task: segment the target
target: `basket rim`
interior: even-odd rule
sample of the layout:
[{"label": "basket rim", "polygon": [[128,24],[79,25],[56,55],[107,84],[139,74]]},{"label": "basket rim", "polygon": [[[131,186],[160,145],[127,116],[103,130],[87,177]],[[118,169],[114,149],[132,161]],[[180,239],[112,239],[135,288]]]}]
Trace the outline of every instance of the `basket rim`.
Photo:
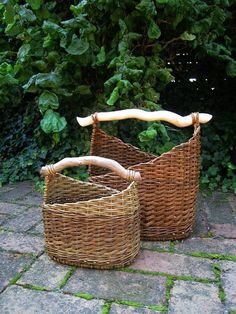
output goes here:
[{"label": "basket rim", "polygon": [[[110,188],[106,186],[100,184],[88,182],[81,181],[61,174],[59,173],[55,174],[62,177],[69,179],[68,178],[74,181],[78,181],[84,184],[89,185],[101,187],[104,189],[104,187],[108,190],[112,191],[110,192],[114,191],[114,194],[98,198],[90,199],[92,200],[74,202],[56,203],[51,203],[53,204],[47,203],[46,203],[44,198],[42,206],[48,206],[57,205],[61,206],[66,205],[64,206],[73,205],[85,205],[89,203],[93,203],[95,201],[106,200],[114,198],[118,196],[120,196],[126,192],[127,192],[137,184],[135,181],[132,181],[124,190],[120,191],[116,189]],[[46,196],[46,192],[45,191],[44,196]]]},{"label": "basket rim", "polygon": [[[157,156],[151,153],[145,152],[141,150],[137,147],[129,143],[127,143],[116,137],[108,134],[104,131],[99,128],[99,129],[110,137],[114,138],[117,140],[118,140],[124,144],[140,151],[150,156],[151,158],[152,156],[155,157],[151,160],[146,162],[141,162],[127,167],[127,169],[137,169],[135,168],[141,165],[151,164],[165,157],[165,156],[170,154],[176,150],[188,144],[193,141],[196,136],[200,133],[200,129],[201,129],[200,125],[195,128],[193,133],[191,137],[186,141],[182,143],[175,146],[168,151],[163,153],[159,156]],[[107,172],[110,173],[112,172]]]},{"label": "basket rim", "polygon": [[136,164],[128,167],[128,169],[132,169],[132,168],[140,165],[151,164],[165,157],[165,156],[170,154],[176,150],[188,144],[194,140],[194,139],[200,131],[200,124],[194,131],[193,135],[189,139],[189,140],[183,143],[179,144],[175,146],[170,150],[161,154],[160,156],[157,156],[153,159],[147,162],[141,163]]}]

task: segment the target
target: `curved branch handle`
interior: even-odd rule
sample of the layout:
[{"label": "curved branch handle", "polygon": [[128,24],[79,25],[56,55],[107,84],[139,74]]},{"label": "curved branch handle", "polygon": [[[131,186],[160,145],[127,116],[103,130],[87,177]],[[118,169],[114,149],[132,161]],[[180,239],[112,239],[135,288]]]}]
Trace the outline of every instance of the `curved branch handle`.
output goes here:
[{"label": "curved branch handle", "polygon": [[[192,114],[185,116],[181,116],[175,113],[168,111],[159,111],[149,112],[139,109],[127,109],[123,110],[109,112],[104,112],[96,113],[96,121],[106,121],[121,120],[133,118],[145,121],[165,121],[173,124],[178,127],[186,127],[193,124]],[[90,125],[94,123],[94,115],[91,115],[83,118],[81,117],[77,117],[78,124],[83,127]],[[212,115],[205,113],[199,113],[199,123],[207,123],[212,119]]]},{"label": "curved branch handle", "polygon": [[128,170],[126,169],[117,162],[113,160],[101,157],[93,156],[87,156],[85,157],[79,157],[65,158],[58,162],[52,165],[48,165],[41,168],[40,174],[44,176],[53,175],[58,172],[62,171],[64,169],[69,167],[73,167],[81,165],[93,165],[109,169],[117,174],[121,177],[129,181],[140,181],[141,177],[140,173],[132,170]]}]

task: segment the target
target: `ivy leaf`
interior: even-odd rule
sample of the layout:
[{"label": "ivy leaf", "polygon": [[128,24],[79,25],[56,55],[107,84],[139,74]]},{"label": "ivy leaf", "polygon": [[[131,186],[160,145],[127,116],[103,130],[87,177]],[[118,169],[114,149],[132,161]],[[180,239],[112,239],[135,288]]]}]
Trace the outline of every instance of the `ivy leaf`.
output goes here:
[{"label": "ivy leaf", "polygon": [[121,30],[121,34],[122,36],[129,31],[128,30],[126,23],[121,19],[119,19],[119,25]]},{"label": "ivy leaf", "polygon": [[104,84],[105,87],[110,87],[116,83],[121,80],[122,76],[121,74],[115,74],[115,75],[108,79]]},{"label": "ivy leaf", "polygon": [[48,62],[55,64],[56,63],[60,61],[60,54],[56,51],[50,51],[47,57]]},{"label": "ivy leaf", "polygon": [[191,32],[196,33],[194,34],[201,33],[207,33],[210,29],[212,22],[211,18],[205,18],[201,20],[195,22],[191,28]]},{"label": "ivy leaf", "polygon": [[148,37],[151,39],[158,39],[161,35],[161,31],[158,25],[152,20],[150,23],[148,30]]},{"label": "ivy leaf", "polygon": [[31,88],[33,85],[38,86],[45,88],[57,88],[60,84],[60,77],[57,73],[53,72],[49,72],[51,73],[39,73],[35,75],[34,74],[24,86],[23,84],[23,88],[28,91],[31,91]]},{"label": "ivy leaf", "polygon": [[42,129],[46,134],[60,132],[66,127],[67,123],[65,119],[65,118],[60,116],[59,113],[53,111],[53,110],[50,109],[46,111],[46,112],[43,119],[41,120],[40,125]]},{"label": "ivy leaf", "polygon": [[3,14],[3,19],[5,23],[10,24],[14,22],[15,15],[16,11],[15,13],[15,7],[11,4],[10,4],[8,0],[7,1],[7,3],[3,3],[5,6],[5,10]]},{"label": "ivy leaf", "polygon": [[145,89],[144,94],[147,99],[154,102],[155,103],[160,100],[160,93],[156,92],[154,89],[150,87],[150,88]]},{"label": "ivy leaf", "polygon": [[158,4],[165,4],[173,0],[156,0],[154,1]]},{"label": "ivy leaf", "polygon": [[96,64],[99,65],[103,64],[105,62],[106,58],[105,50],[104,46],[102,46],[99,53],[97,55],[97,60]]},{"label": "ivy leaf", "polygon": [[86,85],[79,85],[76,89],[76,93],[77,91],[82,95],[91,95],[91,93],[90,86]]},{"label": "ivy leaf", "polygon": [[148,108],[151,110],[157,111],[161,109],[161,105],[159,104],[157,104],[151,101],[145,101],[145,104],[147,104]]},{"label": "ivy leaf", "polygon": [[60,79],[59,75],[54,72],[50,72],[52,73],[41,73],[37,74],[36,80],[35,84],[41,87],[46,88],[50,87],[51,88],[58,87],[59,83],[60,83]]},{"label": "ivy leaf", "polygon": [[155,139],[157,135],[157,131],[156,130],[152,128],[148,128],[148,129],[142,132],[138,135],[140,142],[148,142],[154,139],[154,137]]},{"label": "ivy leaf", "polygon": [[0,64],[0,73],[1,75],[14,74],[14,70],[11,64],[10,64],[6,62],[2,62],[4,63]]},{"label": "ivy leaf", "polygon": [[19,83],[17,79],[15,79],[12,75],[8,74],[4,75],[0,74],[0,86],[5,85],[17,85]]},{"label": "ivy leaf", "polygon": [[229,77],[235,77],[236,75],[236,62],[234,61],[230,61],[227,66],[226,68],[226,72]]},{"label": "ivy leaf", "polygon": [[41,0],[27,0],[27,3],[29,3],[33,10],[38,10],[41,6],[42,3]]},{"label": "ivy leaf", "polygon": [[173,28],[176,29],[177,25],[182,21],[184,17],[183,13],[177,13],[175,17],[174,16],[173,24]]},{"label": "ivy leaf", "polygon": [[89,48],[89,43],[82,40],[77,37],[78,36],[74,34],[71,41],[70,45],[66,48],[65,49],[69,54],[74,55],[81,55],[85,53]]},{"label": "ivy leaf", "polygon": [[192,41],[197,37],[193,34],[191,34],[186,31],[180,35],[180,38],[185,41]]},{"label": "ivy leaf", "polygon": [[141,1],[137,6],[136,4],[136,9],[139,11],[143,13],[148,17],[153,16],[157,14],[155,6],[153,1],[151,0],[141,0]]},{"label": "ivy leaf", "polygon": [[126,93],[133,88],[133,85],[127,80],[120,80],[117,84],[117,86],[121,92],[122,94]]},{"label": "ivy leaf", "polygon": [[10,36],[14,37],[12,36],[17,36],[19,34],[23,32],[23,28],[20,24],[18,20],[19,20],[19,15],[15,15],[14,17],[14,21],[12,23],[8,24],[6,28],[5,27],[5,31],[6,35]]},{"label": "ivy leaf", "polygon": [[57,95],[51,92],[47,91],[45,91],[40,95],[38,103],[39,103],[39,107],[42,113],[48,110],[49,109],[57,109],[59,107],[59,103]]},{"label": "ivy leaf", "polygon": [[46,63],[42,60],[38,60],[34,62],[33,61],[32,65],[37,68],[40,72],[46,72],[48,69],[48,64]]},{"label": "ivy leaf", "polygon": [[54,23],[50,21],[44,21],[43,24],[42,29],[46,32],[44,33],[55,35],[57,36],[58,34],[62,34],[62,35],[66,33],[64,29],[55,23]]},{"label": "ivy leaf", "polygon": [[161,123],[154,123],[153,126],[161,135],[162,140],[164,141],[162,142],[169,142],[170,140],[170,138],[167,131],[165,126]]},{"label": "ivy leaf", "polygon": [[83,0],[81,1],[76,5],[72,5],[71,4],[70,9],[74,14],[74,15],[78,16],[79,14],[80,16],[81,12],[82,14],[88,1],[87,0]]},{"label": "ivy leaf", "polygon": [[171,82],[174,78],[174,76],[172,76],[170,72],[173,70],[168,68],[162,68],[164,69],[160,69],[156,71],[156,75],[163,83],[167,84]]},{"label": "ivy leaf", "polygon": [[30,50],[30,44],[23,44],[18,51],[17,56],[17,57],[20,62],[24,62],[25,61],[28,54]]},{"label": "ivy leaf", "polygon": [[113,106],[119,98],[119,88],[117,87],[115,87],[106,103],[110,106]]},{"label": "ivy leaf", "polygon": [[18,13],[19,13],[20,17],[21,17],[22,21],[32,22],[36,20],[36,17],[32,10],[28,9],[23,6],[21,6],[21,7]]}]

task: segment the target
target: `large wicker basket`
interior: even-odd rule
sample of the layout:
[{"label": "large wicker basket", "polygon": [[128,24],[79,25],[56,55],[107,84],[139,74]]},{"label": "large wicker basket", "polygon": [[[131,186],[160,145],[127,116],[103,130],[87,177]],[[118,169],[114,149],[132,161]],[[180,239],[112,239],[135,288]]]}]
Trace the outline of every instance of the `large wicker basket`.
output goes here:
[{"label": "large wicker basket", "polygon": [[[141,238],[149,240],[168,240],[181,239],[187,237],[193,229],[195,214],[195,208],[198,189],[199,175],[200,135],[199,114],[192,114],[194,129],[193,136],[186,142],[173,148],[169,152],[165,153],[158,157],[154,155],[140,151],[138,148],[126,143],[115,137],[107,134],[102,130],[99,127],[96,117],[94,118],[93,131],[91,143],[91,155],[95,155],[104,157],[114,159],[126,168],[141,172],[142,181],[138,186],[141,211]],[[90,181],[105,185],[122,191],[128,184],[122,179],[104,169],[90,166]]]},{"label": "large wicker basket", "polygon": [[[47,253],[52,259],[65,264],[91,268],[106,269],[122,267],[131,263],[139,252],[140,244],[140,220],[138,194],[135,180],[141,179],[139,173],[132,171],[128,171],[113,161],[109,161],[104,158],[86,156],[78,158],[67,158],[54,165],[47,166],[42,168],[41,172],[45,177],[46,186],[45,190],[43,208],[43,216],[45,231],[45,237]],[[82,182],[57,173],[65,167],[83,164],[89,165],[95,161],[97,165],[110,168],[132,182],[127,184],[124,189],[120,191],[100,185],[94,183]]]}]

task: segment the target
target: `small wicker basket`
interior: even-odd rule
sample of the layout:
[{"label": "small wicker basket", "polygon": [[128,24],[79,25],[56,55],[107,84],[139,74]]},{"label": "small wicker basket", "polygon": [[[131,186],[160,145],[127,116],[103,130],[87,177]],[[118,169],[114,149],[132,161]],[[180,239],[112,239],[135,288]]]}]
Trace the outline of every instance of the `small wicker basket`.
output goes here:
[{"label": "small wicker basket", "polygon": [[[122,267],[131,263],[138,254],[140,247],[140,220],[139,205],[136,181],[141,179],[139,173],[134,171],[125,169],[115,161],[104,158],[92,156],[87,157],[69,158],[64,159],[53,165],[46,166],[41,169],[41,174],[45,176],[46,185],[43,206],[43,215],[45,231],[45,236],[46,248],[49,256],[53,259],[64,264],[73,265],[84,267],[102,269],[106,269]],[[109,169],[115,172],[124,179],[132,181],[121,191],[93,183],[82,182],[58,173],[66,167],[82,165],[94,165]]]}]

